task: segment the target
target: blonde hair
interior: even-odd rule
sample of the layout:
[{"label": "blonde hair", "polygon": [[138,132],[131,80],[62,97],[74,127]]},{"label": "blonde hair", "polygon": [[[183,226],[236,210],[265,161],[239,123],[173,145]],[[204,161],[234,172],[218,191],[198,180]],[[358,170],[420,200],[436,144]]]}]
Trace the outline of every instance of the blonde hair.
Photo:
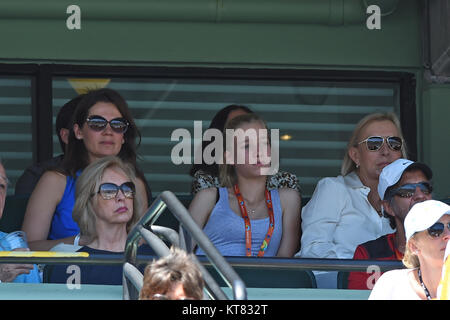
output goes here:
[{"label": "blonde hair", "polygon": [[420,267],[420,262],[418,256],[414,253],[412,251],[409,247],[409,241],[410,243],[411,239],[414,239],[415,235],[413,235],[408,241],[405,247],[405,251],[404,256],[402,260],[403,264],[408,268],[416,268]]},{"label": "blonde hair", "polygon": [[200,301],[203,297],[204,280],[198,267],[192,258],[192,254],[188,254],[183,250],[172,246],[170,254],[162,258],[155,260],[146,267],[144,273],[143,285],[140,292],[139,300],[152,300],[155,294],[166,294],[175,283],[181,283],[186,296]]},{"label": "blonde hair", "polygon": [[349,140],[342,164],[341,169],[341,175],[344,176],[356,170],[356,165],[349,155],[349,151],[352,147],[356,147],[360,141],[359,141],[361,133],[366,126],[373,122],[380,121],[391,121],[397,129],[399,136],[403,142],[401,150],[403,158],[407,159],[407,151],[406,146],[401,128],[400,122],[395,113],[390,112],[386,113],[376,113],[370,114],[361,119],[357,124]]},{"label": "blonde hair", "polygon": [[[96,202],[93,197],[97,192],[106,169],[113,168],[118,168],[136,185],[136,176],[132,165],[124,162],[116,156],[108,156],[94,162],[84,169],[82,173],[78,178],[76,184],[75,202],[72,215],[73,219],[79,226],[81,235],[86,236],[92,241],[97,237],[96,222]],[[133,216],[127,224],[127,233],[139,221],[141,213],[143,209],[142,200],[137,192],[133,200]]]},{"label": "blonde hair", "polygon": [[[227,129],[235,129],[239,128],[242,124],[246,123],[257,122],[261,122],[267,130],[267,125],[265,121],[261,117],[254,113],[249,113],[251,114],[246,114],[237,116],[229,120],[225,125],[224,129],[222,133],[224,138],[223,139],[223,147],[226,151],[228,145],[234,145],[234,135],[233,137],[233,141],[227,141],[227,137],[226,132]],[[219,180],[222,187],[231,187],[237,183],[237,179],[235,171],[234,166],[230,164],[227,164],[225,160],[223,164],[219,164]],[[269,141],[270,144],[270,138]]]}]

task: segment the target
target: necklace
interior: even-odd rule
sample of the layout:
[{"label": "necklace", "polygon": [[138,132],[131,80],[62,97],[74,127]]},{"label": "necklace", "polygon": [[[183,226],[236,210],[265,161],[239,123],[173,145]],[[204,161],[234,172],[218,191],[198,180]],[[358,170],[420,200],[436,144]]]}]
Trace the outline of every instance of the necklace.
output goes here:
[{"label": "necklace", "polygon": [[[256,210],[259,206],[257,205],[255,209],[249,208],[246,207],[247,213],[251,215],[252,216],[254,216],[256,212]],[[248,200],[246,200],[243,198],[242,198],[244,202],[244,206],[245,206],[245,202],[249,203],[246,201]],[[266,199],[263,200],[266,202]]]},{"label": "necklace", "polygon": [[[243,197],[241,193],[237,184],[235,184],[234,187],[235,194],[239,204],[242,216],[244,220],[245,228],[246,256],[251,256],[252,241],[251,224],[250,220],[248,216],[247,211]],[[259,257],[263,256],[271,240],[274,229],[275,222],[274,221],[274,215],[271,196],[270,192],[266,188],[265,192],[266,204],[268,208],[269,218],[270,221],[268,230],[264,240],[257,255]]]},{"label": "necklace", "polygon": [[432,300],[432,298],[429,292],[429,291],[425,285],[422,279],[420,267],[418,270],[418,275],[420,283],[424,291],[427,298],[427,300]]}]

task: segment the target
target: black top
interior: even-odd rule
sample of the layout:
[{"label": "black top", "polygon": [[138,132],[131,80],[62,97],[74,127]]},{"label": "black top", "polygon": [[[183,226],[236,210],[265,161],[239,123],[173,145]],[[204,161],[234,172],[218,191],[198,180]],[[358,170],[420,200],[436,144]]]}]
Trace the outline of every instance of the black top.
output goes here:
[{"label": "black top", "polygon": [[[77,267],[70,267],[74,265],[47,265],[44,274],[44,282],[54,283],[83,284],[117,285],[122,285],[123,265],[103,265],[81,264],[76,266],[79,267],[79,275]],[[79,252],[86,252],[92,255],[112,255],[123,256],[125,252],[114,252],[95,249],[85,246],[76,251]],[[138,248],[138,255],[151,255],[157,258],[156,254],[148,245],[144,244]],[[145,265],[140,265],[139,270],[144,274]]]},{"label": "black top", "polygon": [[62,162],[64,155],[60,155],[43,162],[29,166],[19,178],[16,183],[15,188],[15,195],[31,195],[35,187],[43,173],[47,170],[53,168],[60,166]]}]

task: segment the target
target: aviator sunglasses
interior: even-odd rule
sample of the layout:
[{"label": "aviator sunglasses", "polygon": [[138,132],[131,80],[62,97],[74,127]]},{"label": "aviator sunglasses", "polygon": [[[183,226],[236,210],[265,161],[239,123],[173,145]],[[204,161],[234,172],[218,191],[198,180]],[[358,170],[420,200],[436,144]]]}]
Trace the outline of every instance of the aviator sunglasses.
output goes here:
[{"label": "aviator sunglasses", "polygon": [[103,131],[107,126],[109,122],[109,124],[112,130],[116,133],[122,134],[126,132],[128,128],[129,124],[127,120],[124,118],[115,118],[109,121],[102,117],[97,115],[92,115],[94,116],[89,116],[86,121],[90,129],[97,132]]},{"label": "aviator sunglasses", "polygon": [[394,189],[389,192],[389,197],[396,195],[403,198],[410,198],[415,194],[417,186],[424,194],[431,194],[431,193],[433,189],[431,184],[427,182],[419,182],[421,183],[416,183],[406,184]]},{"label": "aviator sunglasses", "polygon": [[385,141],[390,149],[394,151],[400,151],[402,147],[402,140],[400,137],[392,136],[385,137],[379,136],[371,136],[366,139],[358,143],[358,145],[366,142],[366,146],[369,151],[378,151],[383,145]]},{"label": "aviator sunglasses", "polygon": [[440,237],[443,233],[446,225],[447,227],[447,228],[450,232],[450,222],[449,222],[445,224],[441,222],[436,222],[436,223],[431,226],[431,227],[427,229],[428,234],[432,237],[436,238]]},{"label": "aviator sunglasses", "polygon": [[121,190],[123,194],[126,198],[133,199],[135,194],[135,186],[133,182],[126,182],[119,186],[113,183],[104,183],[100,185],[98,192],[104,200],[109,200],[117,197],[119,190]]}]

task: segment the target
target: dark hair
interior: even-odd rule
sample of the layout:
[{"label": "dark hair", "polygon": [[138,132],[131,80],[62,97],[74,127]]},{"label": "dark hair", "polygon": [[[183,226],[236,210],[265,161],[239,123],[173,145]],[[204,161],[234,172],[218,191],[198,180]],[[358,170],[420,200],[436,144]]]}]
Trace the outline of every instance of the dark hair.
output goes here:
[{"label": "dark hair", "polygon": [[[425,172],[426,169],[420,168],[422,167],[415,166],[412,164],[406,168],[403,172],[398,182],[394,185],[390,186],[386,189],[385,194],[384,200],[389,202],[391,208],[394,201],[394,196],[392,193],[393,189],[394,190],[400,186],[400,181],[404,174],[404,173],[408,172],[421,171],[428,178],[426,179],[431,179],[432,175],[432,173]],[[389,219],[389,222],[392,229],[396,229],[396,224],[395,217],[384,212],[384,216]]]},{"label": "dark hair", "polygon": [[[396,229],[396,222],[395,217],[387,213],[383,210],[383,216],[389,220],[390,227],[393,229]],[[390,198],[384,201],[388,201],[391,207],[392,207],[394,199],[392,196],[391,198]],[[392,186],[386,190],[387,192],[390,188],[392,191]]]},{"label": "dark hair", "polygon": [[[64,171],[68,174],[74,176],[78,170],[83,169],[89,165],[88,153],[83,141],[76,139],[73,127],[76,123],[81,128],[85,124],[90,108],[99,102],[105,102],[114,104],[123,117],[128,121],[129,125],[128,129],[124,135],[124,142],[118,155],[121,160],[128,162],[136,168],[136,156],[137,158],[136,147],[140,144],[141,134],[136,126],[127,104],[123,97],[117,91],[107,88],[103,88],[90,91],[81,99],[73,117],[68,140],[67,152],[62,165]],[[139,136],[139,141],[136,145],[136,140]]]},{"label": "dark hair", "polygon": [[[208,129],[212,129],[212,128],[220,130],[220,132],[223,132],[228,117],[231,112],[237,110],[242,110],[250,114],[254,113],[251,109],[245,106],[236,104],[232,104],[225,107],[218,111],[212,120]],[[191,166],[190,173],[191,176],[194,176],[195,173],[200,170],[213,176],[219,176],[219,169],[217,164],[207,164],[203,162],[203,156],[201,164],[194,164]],[[214,141],[202,141],[202,155],[205,148]]]},{"label": "dark hair", "polygon": [[84,96],[84,94],[80,94],[82,95],[77,96],[66,103],[61,107],[58,113],[56,118],[55,127],[56,133],[58,137],[62,151],[65,153],[66,145],[62,140],[60,134],[60,130],[64,128],[70,130],[71,123],[71,119],[75,111],[78,104]]}]

